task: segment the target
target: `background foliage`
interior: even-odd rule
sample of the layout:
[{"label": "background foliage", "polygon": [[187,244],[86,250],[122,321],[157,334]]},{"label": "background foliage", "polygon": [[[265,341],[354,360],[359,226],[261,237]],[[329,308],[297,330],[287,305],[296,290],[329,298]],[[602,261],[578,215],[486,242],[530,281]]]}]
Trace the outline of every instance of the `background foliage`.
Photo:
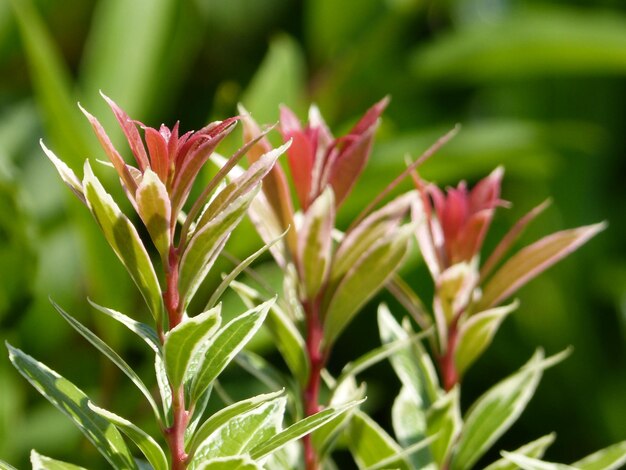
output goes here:
[{"label": "background foliage", "polygon": [[[86,156],[103,157],[75,103],[79,101],[111,131],[116,125],[97,92],[100,88],[132,115],[152,126],[181,119],[183,128],[199,128],[209,120],[234,115],[241,100],[259,122],[276,122],[279,103],[287,103],[302,114],[311,100],[316,102],[339,135],[369,106],[384,95],[392,95],[368,169],[338,216],[345,222],[404,166],[404,153],[418,154],[457,121],[464,125],[458,137],[421,169],[422,177],[450,185],[463,177],[473,182],[501,163],[507,167],[502,196],[516,205],[499,213],[491,234],[494,241],[522,214],[550,195],[554,206],[529,229],[521,244],[557,229],[608,220],[610,228],[581,251],[522,290],[520,311],[507,320],[491,349],[468,374],[462,402],[470,403],[486,388],[521,365],[539,343],[551,354],[573,344],[574,356],[547,374],[528,410],[501,446],[509,449],[555,429],[560,436],[546,457],[554,461],[571,461],[626,436],[626,284],[624,152],[626,85],[626,7],[620,1],[424,0],[264,0],[184,0],[89,1],[11,0],[0,5],[0,337],[42,358],[62,374],[68,373],[98,401],[140,421],[147,415],[131,385],[53,313],[48,296],[101,333],[141,369],[143,356],[119,327],[93,316],[85,296],[127,312],[140,304],[125,275],[86,214],[63,187],[37,144],[40,137],[77,170]],[[92,450],[67,419],[39,398],[9,365],[5,353],[0,360],[0,457],[24,467],[30,448],[63,459],[80,451],[86,465]],[[377,344],[375,303],[348,331],[329,368],[335,370]],[[363,376],[369,383],[368,410],[386,423],[389,401],[399,387],[385,363]],[[229,244],[229,251],[241,258],[260,244],[251,228],[241,227]],[[232,395],[244,397],[245,371],[232,368],[227,386]],[[428,285],[426,269],[413,259],[408,280],[413,286]],[[256,340],[257,352],[275,359],[269,340]],[[256,267],[268,279],[279,278],[270,263]],[[232,137],[225,145],[235,148],[240,142]]]}]

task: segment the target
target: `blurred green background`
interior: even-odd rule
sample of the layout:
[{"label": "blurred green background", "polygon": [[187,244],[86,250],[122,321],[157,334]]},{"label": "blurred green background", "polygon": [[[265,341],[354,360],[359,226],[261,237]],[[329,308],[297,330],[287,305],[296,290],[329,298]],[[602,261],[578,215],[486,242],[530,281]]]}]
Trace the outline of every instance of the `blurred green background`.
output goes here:
[{"label": "blurred green background", "polygon": [[[586,247],[520,291],[521,309],[506,322],[495,342],[467,377],[462,403],[469,404],[489,386],[521,365],[540,344],[551,354],[573,344],[574,355],[547,374],[529,408],[498,448],[510,449],[553,430],[559,434],[546,459],[569,462],[626,436],[626,220],[623,214],[626,197],[626,4],[621,0],[226,0],[1,0],[0,7],[0,335],[74,381],[99,403],[141,423],[147,411],[133,387],[64,324],[49,305],[48,295],[115,344],[148,380],[152,373],[148,354],[125,333],[87,307],[86,297],[138,317],[145,315],[137,294],[85,210],[64,187],[37,144],[40,138],[80,174],[84,157],[104,158],[76,104],[77,100],[101,120],[116,142],[122,143],[113,118],[97,91],[103,90],[135,118],[152,126],[181,119],[182,129],[197,129],[208,121],[234,114],[241,100],[259,122],[276,122],[279,102],[293,106],[303,118],[309,102],[316,101],[333,129],[343,133],[367,107],[388,93],[392,97],[367,171],[339,215],[343,225],[404,167],[404,154],[418,155],[441,134],[458,122],[464,126],[459,136],[421,169],[422,176],[444,185],[466,179],[472,183],[501,163],[506,167],[503,195],[514,207],[500,211],[487,240],[487,251],[517,218],[549,196],[555,203],[525,234],[522,245],[554,230],[607,220],[611,226]],[[33,391],[0,353],[0,458],[24,468],[30,448],[55,457],[97,467],[101,460],[70,422]],[[374,302],[345,335],[329,366],[332,372],[377,343]],[[389,421],[388,405],[399,386],[384,363],[363,376],[369,382],[369,410],[386,426]],[[416,259],[404,269],[405,278],[428,300],[430,280]],[[241,228],[230,244],[230,251],[242,257],[260,243],[249,226]],[[229,383],[234,391],[247,377],[233,369]],[[256,342],[260,353],[275,358],[268,341]],[[278,276],[269,263],[257,267],[270,278]],[[235,136],[221,149],[226,153],[240,144]]]}]

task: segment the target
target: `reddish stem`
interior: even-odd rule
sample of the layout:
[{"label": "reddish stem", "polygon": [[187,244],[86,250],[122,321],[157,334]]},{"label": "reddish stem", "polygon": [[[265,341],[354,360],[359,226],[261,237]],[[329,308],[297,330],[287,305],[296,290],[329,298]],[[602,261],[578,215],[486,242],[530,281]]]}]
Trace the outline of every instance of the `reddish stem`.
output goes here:
[{"label": "reddish stem", "polygon": [[184,446],[184,435],[189,419],[189,413],[185,410],[184,395],[184,387],[181,385],[177,391],[172,390],[173,425],[165,431],[165,435],[170,451],[172,459],[171,470],[185,470],[187,466],[187,456]]},{"label": "reddish stem", "polygon": [[458,315],[449,326],[448,331],[448,339],[446,351],[444,354],[439,357],[439,362],[444,388],[447,391],[451,390],[459,381],[458,370],[457,372],[455,361],[455,356],[458,339]]},{"label": "reddish stem", "polygon": [[[307,323],[307,332],[306,345],[310,366],[309,380],[302,394],[305,416],[309,416],[318,412],[320,408],[319,401],[319,392],[321,380],[321,372],[324,366],[326,360],[325,353],[322,349],[323,329],[319,315],[319,299],[315,299],[317,300],[304,302],[303,305],[305,311]],[[305,465],[306,470],[317,470],[319,467],[318,457],[313,445],[310,433],[303,438]]]},{"label": "reddish stem", "polygon": [[170,249],[167,269],[166,274],[166,290],[163,294],[163,298],[168,315],[169,323],[169,329],[173,328],[180,323],[182,316],[180,309],[180,300],[178,286],[179,257],[178,252],[174,246],[171,246]]}]

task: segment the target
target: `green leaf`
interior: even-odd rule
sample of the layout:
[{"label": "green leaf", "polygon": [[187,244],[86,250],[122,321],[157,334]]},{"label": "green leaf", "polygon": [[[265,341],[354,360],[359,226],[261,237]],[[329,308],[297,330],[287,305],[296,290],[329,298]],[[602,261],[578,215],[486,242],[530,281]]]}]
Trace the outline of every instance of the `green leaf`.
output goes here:
[{"label": "green leaf", "polygon": [[493,276],[485,285],[483,295],[474,308],[477,312],[497,305],[535,277],[574,251],[598,233],[606,228],[605,222],[554,233],[522,249],[508,260]]},{"label": "green leaf", "polygon": [[578,468],[562,464],[548,462],[518,454],[502,451],[502,456],[523,470],[575,470]]},{"label": "green leaf", "polygon": [[199,445],[207,439],[226,423],[237,416],[244,414],[257,408],[262,405],[283,395],[283,391],[260,395],[244,400],[240,401],[221,409],[207,419],[196,432],[191,441],[188,447],[189,454],[194,454]]},{"label": "green leaf", "polygon": [[260,459],[278,450],[290,442],[294,441],[315,430],[349,410],[363,402],[365,400],[357,400],[342,406],[327,408],[321,411],[295,423],[261,443],[260,443],[250,451],[250,455],[255,459]]},{"label": "green leaf", "polygon": [[[373,420],[363,412],[357,411],[353,416],[347,431],[348,445],[360,469],[364,469],[375,465],[382,461],[399,454],[402,450],[398,444]],[[406,459],[400,457],[387,464],[387,468],[396,468],[402,470],[408,470],[412,468]]]},{"label": "green leaf", "polygon": [[470,28],[460,29],[452,34],[445,35],[416,52],[412,61],[414,74],[422,80],[436,81],[439,87],[444,83],[480,83],[511,79],[520,80],[528,77],[545,76],[553,77],[558,74],[585,74],[614,72],[621,73],[626,69],[626,19],[621,15],[598,11],[577,10],[573,8],[549,9],[518,11],[502,21],[484,21]]},{"label": "green leaf", "polygon": [[133,224],[121,211],[113,199],[105,190],[99,180],[95,176],[87,160],[85,164],[83,186],[85,195],[90,209],[101,228],[107,241],[128,271],[130,275],[142,294],[157,324],[161,324],[161,317],[163,309],[162,304],[161,291],[158,280],[149,256]]},{"label": "green leaf", "polygon": [[171,233],[170,229],[171,221],[171,206],[169,196],[166,188],[155,172],[148,168],[144,172],[143,177],[135,195],[136,199],[137,211],[147,229],[150,236],[161,257],[164,266],[168,266],[169,253],[171,241]]},{"label": "green leaf", "polygon": [[[533,441],[513,451],[514,454],[527,456],[533,458],[541,458],[548,447],[554,442],[556,435],[551,433]],[[484,469],[486,470],[517,470],[519,466],[504,458],[501,458]]]},{"label": "green leaf", "polygon": [[[33,449],[30,454],[30,461],[32,466],[32,470],[87,470],[82,467],[50,458],[40,454]],[[1,462],[0,464],[0,468],[3,468]]]},{"label": "green leaf", "polygon": [[164,413],[164,421],[167,426],[171,425],[172,417],[172,391],[170,386],[162,357],[160,354],[155,354],[155,374]]},{"label": "green leaf", "polygon": [[[423,441],[427,436],[426,409],[419,403],[420,399],[414,395],[409,387],[403,386],[400,392],[394,401],[392,409],[392,419],[393,429],[396,437],[404,449]],[[410,460],[414,467],[426,470],[434,470],[438,468],[435,464],[429,448],[425,448],[420,451],[414,453],[410,456]]]},{"label": "green leaf", "polygon": [[[293,375],[298,381],[300,385],[304,385],[308,379],[309,371],[309,362],[306,350],[306,344],[300,332],[294,323],[289,317],[280,307],[278,303],[274,303],[270,309],[264,324],[269,330],[276,342],[276,346]],[[252,308],[256,302],[261,302],[263,298],[259,292],[243,284],[236,282],[232,282],[230,287],[237,292],[248,308]]]},{"label": "green leaf", "polygon": [[427,434],[435,439],[430,446],[430,452],[441,469],[449,459],[451,450],[460,432],[463,424],[460,411],[460,389],[455,387],[437,400],[428,410],[426,414],[427,426]]},{"label": "green leaf", "polygon": [[192,402],[197,400],[245,345],[261,326],[271,305],[276,301],[273,299],[235,318],[221,328],[215,335],[211,345],[207,348],[204,359],[199,368],[198,374],[194,377],[191,387],[191,398]]},{"label": "green leaf", "polygon": [[71,419],[113,467],[120,470],[137,469],[135,462],[122,437],[114,426],[93,412],[89,407],[89,399],[83,392],[70,382],[38,361],[7,343],[10,361],[26,379],[45,397],[57,408]]},{"label": "green leaf", "polygon": [[[411,347],[406,347],[390,357],[391,364],[403,385],[409,389],[417,401],[418,405],[426,409],[437,399],[441,393],[433,366],[423,348],[417,342]],[[385,304],[380,304],[378,311],[378,322],[381,340],[385,344],[408,338],[410,334],[398,324]]]},{"label": "green leaf", "polygon": [[40,140],[40,145],[48,158],[53,164],[63,181],[72,191],[85,205],[87,204],[83,190],[82,184],[71,168],[60,159],[50,150],[44,145],[43,140]]},{"label": "green leaf", "polygon": [[263,403],[251,410],[233,417],[219,427],[198,445],[194,453],[190,465],[192,469],[201,462],[213,457],[233,456],[247,453],[255,447],[280,431],[286,404],[286,398],[282,396]]},{"label": "green leaf", "polygon": [[409,241],[413,233],[413,227],[408,225],[376,243],[365,253],[346,274],[333,292],[324,298],[324,339],[327,348],[331,346],[365,302],[378,292],[399,267],[409,248]]},{"label": "green leaf", "polygon": [[161,421],[162,417],[158,407],[150,392],[141,379],[136,373],[115,351],[96,335],[66,312],[58,305],[50,299],[51,303],[57,311],[70,325],[119,368],[133,382],[146,398],[152,408],[157,420]]},{"label": "green leaf", "polygon": [[263,466],[255,462],[246,456],[236,456],[232,457],[225,457],[215,458],[203,463],[196,467],[199,470],[263,470]]},{"label": "green leaf", "polygon": [[225,291],[238,276],[240,274],[250,266],[255,260],[283,238],[287,232],[284,232],[283,234],[266,244],[265,244],[258,250],[249,256],[235,267],[228,275],[224,276],[222,281],[214,291],[205,308],[206,311],[214,306]]},{"label": "green leaf", "polygon": [[580,470],[616,470],[622,467],[626,462],[626,441],[622,441],[612,445],[596,452],[572,464],[572,466]]},{"label": "green leaf", "polygon": [[543,360],[543,352],[539,349],[528,362],[519,371],[500,382],[486,392],[474,403],[465,416],[465,423],[453,456],[451,464],[452,470],[469,468],[490,448],[501,435],[505,433],[521,414],[533,395],[544,370],[562,360],[570,352],[566,351]]},{"label": "green leaf", "polygon": [[473,314],[467,319],[462,322],[458,332],[458,339],[457,348],[455,352],[455,362],[458,373],[461,377],[465,372],[490,344],[502,321],[513,311],[518,308],[519,302],[513,302],[512,304],[487,310],[482,312]]},{"label": "green leaf", "polygon": [[88,301],[92,307],[101,312],[118,321],[146,342],[146,343],[156,354],[161,355],[162,353],[162,349],[159,337],[156,331],[151,326],[137,321],[119,312],[109,308],[101,306],[88,299]]},{"label": "green leaf", "polygon": [[2,460],[0,460],[0,470],[17,470],[17,469],[6,462]]},{"label": "green leaf", "polygon": [[89,403],[88,405],[90,409],[110,422],[131,439],[143,453],[154,470],[167,470],[168,466],[167,459],[163,450],[151,436],[131,422],[109,411]]},{"label": "green leaf", "polygon": [[191,361],[197,350],[204,349],[219,326],[221,319],[221,304],[211,309],[195,317],[189,318],[182,322],[174,328],[167,334],[164,345],[164,358],[165,368],[171,384],[175,390],[182,384]]},{"label": "green leaf", "polygon": [[311,205],[304,214],[302,225],[298,233],[298,266],[300,273],[300,278],[303,286],[306,299],[314,299],[327,279],[331,262],[332,248],[332,232],[335,221],[335,201],[332,189],[328,187]]},{"label": "green leaf", "polygon": [[292,107],[297,105],[305,94],[306,86],[305,72],[306,68],[304,55],[296,41],[287,35],[281,34],[271,40],[267,54],[260,65],[241,99],[258,122],[275,122],[278,117],[277,103],[282,103]]},{"label": "green leaf", "polygon": [[239,197],[226,208],[202,227],[198,227],[185,249],[180,263],[179,291],[182,303],[186,306],[192,298],[204,278],[222,249],[227,239],[243,217],[248,207],[259,190],[258,186],[253,190],[248,192]]}]

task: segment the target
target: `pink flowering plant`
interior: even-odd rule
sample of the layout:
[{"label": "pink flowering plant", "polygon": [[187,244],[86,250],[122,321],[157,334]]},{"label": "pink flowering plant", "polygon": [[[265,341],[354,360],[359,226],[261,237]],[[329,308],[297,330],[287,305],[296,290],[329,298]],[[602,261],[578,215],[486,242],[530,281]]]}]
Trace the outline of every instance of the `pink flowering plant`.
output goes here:
[{"label": "pink flowering plant", "polygon": [[[359,469],[471,469],[514,423],[532,397],[544,370],[562,361],[568,351],[546,358],[541,349],[518,371],[486,391],[468,410],[460,409],[462,379],[479,356],[484,353],[504,319],[516,308],[518,301],[508,301],[519,288],[605,229],[602,223],[551,234],[505,258],[526,226],[548,205],[543,203],[519,220],[482,263],[483,243],[498,208],[509,205],[499,197],[504,170],[500,167],[470,189],[465,182],[445,191],[421,178],[416,169],[457,132],[452,130],[412,163],[342,231],[335,218],[367,164],[381,116],[389,100],[385,98],[372,106],[345,136],[334,137],[316,106],[311,107],[306,125],[289,108],[281,107],[279,128],[284,144],[274,149],[267,134],[242,107],[239,116],[211,123],[198,131],[181,133],[179,126],[152,128],[133,120],[109,98],[105,97],[127,140],[129,152],[117,150],[96,118],[84,111],[120,183],[134,214],[127,217],[86,160],[82,179],[42,143],[43,150],[69,188],[89,211],[145,301],[145,315],[122,313],[89,300],[95,311],[119,322],[138,336],[154,363],[155,392],[146,386],[143,379],[111,346],[55,303],[51,303],[66,322],[117,366],[146,398],[159,432],[153,436],[129,420],[98,405],[69,380],[17,348],[8,345],[10,359],[19,372],[58,409],[68,416],[114,469],[285,469],[334,469],[334,450],[347,447]],[[382,303],[378,311],[381,346],[346,365],[337,377],[325,370],[336,343],[349,340],[345,332],[370,300],[384,288],[391,292],[407,312],[392,312]],[[567,466],[540,460],[555,437],[551,433],[510,452],[501,450],[501,457],[487,469],[616,469],[626,462],[626,442],[615,444]],[[223,277],[201,309],[193,301],[236,227],[248,215],[265,244]],[[365,412],[367,386],[356,378],[371,365],[388,360],[403,385],[391,409],[393,436]],[[230,402],[219,384],[219,376],[231,362],[238,362],[270,388],[266,393]],[[282,289],[267,294],[237,279],[264,252],[269,249],[282,276]],[[431,275],[434,292],[430,311],[399,273],[408,254],[417,249]],[[263,326],[269,331],[288,371],[282,371],[245,348]],[[228,321],[222,320],[221,297],[231,287],[248,308]],[[241,122],[245,144],[229,158],[217,154],[217,147]],[[34,469],[76,469],[80,467],[32,452],[31,459]],[[203,187],[193,187],[205,163],[217,164],[217,173]],[[414,190],[388,196],[406,176],[413,176]],[[225,406],[212,406],[218,394]],[[0,469],[14,468],[0,461]],[[131,153],[135,164],[122,156]]]}]

